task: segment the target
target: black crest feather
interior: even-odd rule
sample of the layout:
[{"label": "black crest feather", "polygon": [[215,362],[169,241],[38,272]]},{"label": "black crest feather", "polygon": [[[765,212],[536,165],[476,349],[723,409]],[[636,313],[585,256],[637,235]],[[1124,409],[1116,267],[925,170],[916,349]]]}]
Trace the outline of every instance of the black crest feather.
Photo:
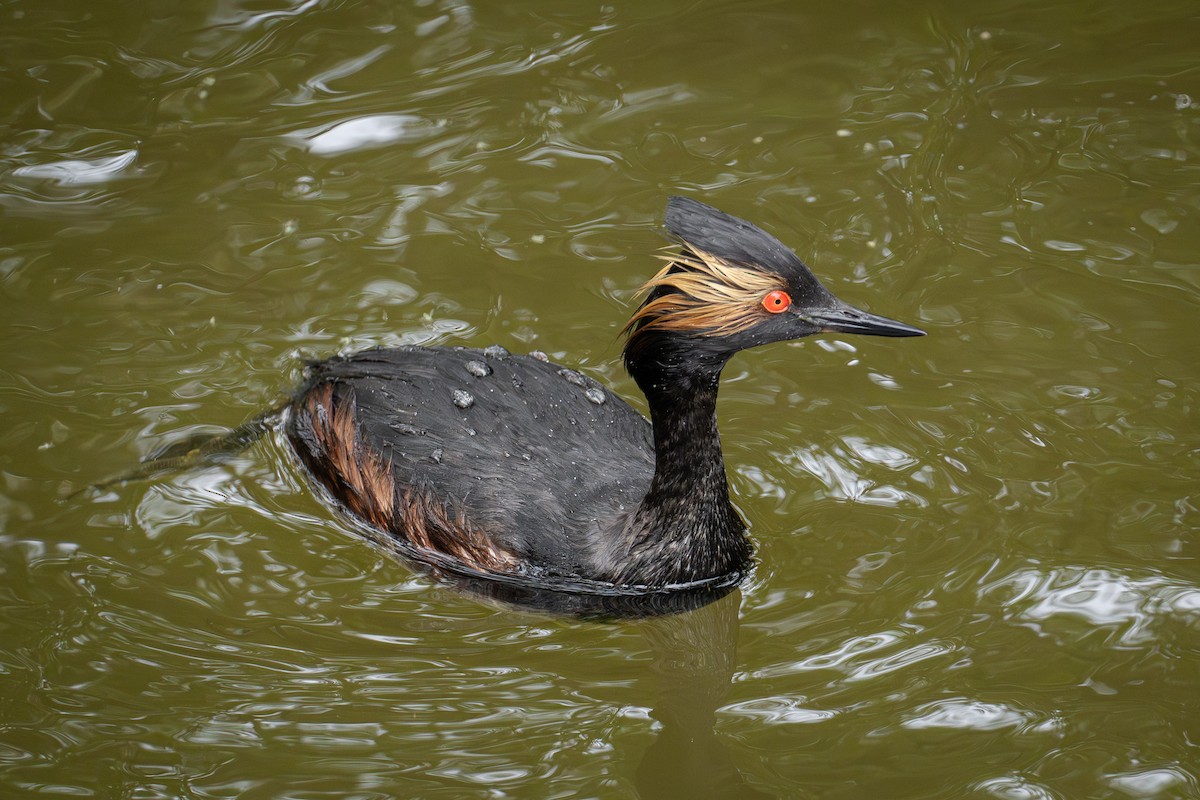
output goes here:
[{"label": "black crest feather", "polygon": [[788,276],[794,275],[797,271],[810,274],[808,269],[794,253],[776,238],[753,224],[727,214],[691,198],[674,196],[669,199],[664,223],[669,232],[686,244],[704,252],[735,264],[763,268]]}]

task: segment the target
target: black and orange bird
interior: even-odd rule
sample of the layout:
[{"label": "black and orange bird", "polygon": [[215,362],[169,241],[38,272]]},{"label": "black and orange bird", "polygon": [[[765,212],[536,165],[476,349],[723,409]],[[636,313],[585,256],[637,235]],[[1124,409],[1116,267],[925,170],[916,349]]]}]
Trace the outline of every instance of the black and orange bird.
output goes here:
[{"label": "black and orange bird", "polygon": [[313,364],[286,412],[286,435],[309,473],[341,507],[416,560],[471,576],[660,589],[739,577],[752,555],[743,520],[731,503],[717,425],[716,402],[722,368],[740,350],[829,331],[896,337],[923,335],[917,328],[855,309],[831,295],[794,253],[762,229],[691,199],[673,196],[668,203],[664,225],[680,248],[645,286],[646,297],[625,328],[624,365],[648,400],[650,421],[602,385],[539,354],[513,355],[502,348],[408,347],[370,350]]}]

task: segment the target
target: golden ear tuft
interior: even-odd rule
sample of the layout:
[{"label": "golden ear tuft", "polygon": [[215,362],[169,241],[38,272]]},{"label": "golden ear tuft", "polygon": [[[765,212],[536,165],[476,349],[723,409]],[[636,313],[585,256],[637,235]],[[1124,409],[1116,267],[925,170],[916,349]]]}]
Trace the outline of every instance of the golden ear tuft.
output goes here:
[{"label": "golden ear tuft", "polygon": [[662,288],[670,290],[644,303],[622,330],[630,335],[631,343],[640,333],[656,330],[687,332],[705,336],[723,336],[749,329],[767,315],[760,301],[765,294],[785,288],[784,280],[779,276],[759,270],[737,265],[690,246],[678,255],[665,257],[669,262],[641,288],[647,293]]}]

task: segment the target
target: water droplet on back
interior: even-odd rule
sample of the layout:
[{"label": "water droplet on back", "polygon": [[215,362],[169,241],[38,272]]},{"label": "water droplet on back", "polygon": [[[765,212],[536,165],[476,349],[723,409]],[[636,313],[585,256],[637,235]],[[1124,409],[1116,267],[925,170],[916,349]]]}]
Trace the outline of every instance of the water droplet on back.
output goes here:
[{"label": "water droplet on back", "polygon": [[492,374],[493,370],[489,365],[482,361],[476,360],[471,360],[465,363],[466,370],[471,374],[477,377],[485,377]]},{"label": "water droplet on back", "polygon": [[570,383],[577,386],[583,387],[587,387],[587,382],[584,376],[576,371],[564,368],[559,370],[557,373]]}]

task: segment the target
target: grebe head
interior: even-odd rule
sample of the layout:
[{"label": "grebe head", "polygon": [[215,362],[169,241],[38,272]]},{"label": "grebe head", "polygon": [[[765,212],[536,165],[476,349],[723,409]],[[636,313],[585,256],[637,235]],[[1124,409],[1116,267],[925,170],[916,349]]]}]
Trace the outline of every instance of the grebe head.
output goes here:
[{"label": "grebe head", "polygon": [[925,335],[922,329],[856,309],[833,296],[790,249],[756,226],[689,198],[671,197],[664,224],[682,248],[644,287],[648,296],[626,326],[625,364],[644,391],[648,388],[643,380],[673,373],[716,375],[734,352],[763,344],[794,339],[825,331],[896,337]]}]

